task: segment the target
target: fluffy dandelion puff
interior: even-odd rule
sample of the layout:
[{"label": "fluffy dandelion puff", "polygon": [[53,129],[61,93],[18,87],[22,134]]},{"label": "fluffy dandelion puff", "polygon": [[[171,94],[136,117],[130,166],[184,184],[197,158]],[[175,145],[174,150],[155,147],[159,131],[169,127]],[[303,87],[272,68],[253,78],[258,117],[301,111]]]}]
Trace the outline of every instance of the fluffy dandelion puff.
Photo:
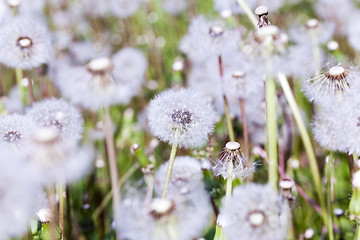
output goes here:
[{"label": "fluffy dandelion puff", "polygon": [[329,105],[329,102],[334,102],[335,99],[340,99],[349,92],[351,88],[359,85],[359,73],[351,68],[346,67],[339,64],[330,66],[327,70],[319,75],[304,81],[304,88],[305,94],[310,101],[313,101],[322,105]]},{"label": "fluffy dandelion puff", "polygon": [[237,142],[228,142],[224,148],[219,159],[216,160],[213,169],[214,173],[216,176],[220,175],[224,178],[226,179],[227,177],[228,165],[231,161],[233,164],[233,178],[246,178],[250,172],[254,171],[255,166],[247,166],[248,162],[247,164],[245,157],[241,151],[241,147],[239,143]]},{"label": "fluffy dandelion puff", "polygon": [[[202,181],[203,175],[200,162],[193,158],[186,156],[175,157],[175,159],[168,192],[168,196],[175,196],[180,193],[185,194],[191,193],[197,191],[203,187]],[[166,176],[168,165],[168,161],[160,166],[156,173],[155,178],[155,190],[158,195],[162,195],[164,180]]]},{"label": "fluffy dandelion puff", "polygon": [[19,236],[26,232],[29,226],[31,218],[33,217],[36,210],[38,189],[40,189],[40,186],[37,181],[38,178],[34,176],[31,166],[28,166],[26,162],[19,156],[4,146],[0,146],[0,153],[1,157],[0,162],[0,212],[1,210],[0,219],[0,239],[8,239],[17,236]]},{"label": "fluffy dandelion puff", "polygon": [[230,200],[225,203],[220,212],[220,223],[223,228],[226,235],[229,239],[246,240],[252,239],[261,240],[281,240],[286,239],[288,223],[290,219],[290,211],[286,201],[268,185],[248,184],[235,188]]},{"label": "fluffy dandelion puff", "polygon": [[194,239],[200,237],[207,223],[211,213],[211,206],[207,195],[205,191],[201,191],[195,195],[182,195],[164,199],[155,198],[149,203],[144,202],[144,196],[140,194],[130,197],[125,198],[121,203],[121,211],[118,217],[120,222],[119,226],[117,226],[120,239],[139,240],[137,239],[148,240],[167,240],[171,239],[184,240]]},{"label": "fluffy dandelion puff", "polygon": [[36,128],[33,122],[29,117],[17,114],[13,114],[11,115],[7,115],[0,117],[0,145],[12,146],[14,150],[26,154],[29,149],[29,145],[32,131]]},{"label": "fluffy dandelion puff", "polygon": [[31,69],[39,66],[44,63],[47,63],[51,57],[51,50],[50,38],[45,27],[41,24],[28,18],[16,18],[15,20],[1,29],[0,46],[0,62],[7,66],[12,68]]},{"label": "fluffy dandelion puff", "polygon": [[208,104],[207,101],[189,90],[185,89],[178,90],[178,91],[170,89],[163,92],[156,96],[150,103],[148,107],[148,116],[149,126],[152,133],[163,141],[173,144],[176,140],[180,147],[189,148],[194,148],[202,146],[208,140],[208,134],[212,132],[214,128],[215,118],[215,113],[211,105]]},{"label": "fluffy dandelion puff", "polygon": [[69,144],[76,144],[80,140],[82,136],[83,125],[83,120],[81,115],[79,111],[74,107],[62,99],[57,99],[53,98],[51,99],[47,99],[40,102],[34,104],[27,112],[27,116],[39,127],[51,127],[57,130],[60,134],[60,138],[64,143]]}]

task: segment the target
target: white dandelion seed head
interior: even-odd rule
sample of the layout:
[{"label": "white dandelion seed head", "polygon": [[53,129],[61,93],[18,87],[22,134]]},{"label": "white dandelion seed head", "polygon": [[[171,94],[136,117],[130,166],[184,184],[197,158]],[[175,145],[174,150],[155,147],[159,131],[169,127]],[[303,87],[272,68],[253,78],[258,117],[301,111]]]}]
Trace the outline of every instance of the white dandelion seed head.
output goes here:
[{"label": "white dandelion seed head", "polygon": [[186,0],[163,0],[162,5],[164,11],[172,15],[178,15],[186,10],[188,6],[188,1]]},{"label": "white dandelion seed head", "polygon": [[312,132],[315,140],[324,148],[331,151],[337,151],[341,149],[345,149],[343,144],[340,139],[338,135],[339,131],[339,124],[338,124],[340,117],[339,113],[330,109],[326,110],[324,109],[318,109],[315,115],[312,126]]},{"label": "white dandelion seed head", "polygon": [[27,116],[35,123],[38,128],[47,127],[51,127],[57,130],[59,134],[61,140],[64,144],[69,145],[73,145],[79,142],[82,137],[83,126],[83,120],[81,115],[79,111],[73,106],[64,100],[52,98],[53,99],[47,99],[40,102],[35,103],[27,112]]},{"label": "white dandelion seed head", "polygon": [[341,103],[354,89],[358,89],[360,80],[360,74],[354,67],[340,64],[327,64],[327,69],[317,76],[307,79],[303,83],[303,89],[307,98],[311,101],[313,101],[318,104],[326,107],[330,105],[335,105]]},{"label": "white dandelion seed head", "polygon": [[25,233],[29,226],[31,218],[32,218],[36,209],[37,201],[37,195],[41,188],[35,176],[32,168],[27,163],[23,157],[8,149],[8,147],[0,146],[0,209],[1,213],[0,218],[0,223],[2,227],[0,229],[0,239],[6,239],[19,236]]},{"label": "white dandelion seed head", "polygon": [[2,98],[2,101],[6,109],[9,113],[21,113],[23,110],[23,105],[21,101],[20,92],[18,87],[16,86],[12,88],[9,93],[8,96]]},{"label": "white dandelion seed head", "polygon": [[127,197],[121,201],[120,206],[122,210],[118,217],[120,223],[117,228],[120,238],[133,240],[138,239],[147,240],[151,240],[155,239],[160,240],[176,239],[181,240],[195,239],[201,236],[211,214],[211,206],[206,191],[200,189],[196,194],[175,196],[164,199],[155,198],[149,204],[144,201],[145,197],[141,194],[136,194],[131,197]]},{"label": "white dandelion seed head", "polygon": [[[181,194],[190,194],[193,192],[203,188],[202,180],[203,178],[203,174],[201,168],[201,163],[197,160],[191,157],[187,156],[181,156],[175,158],[174,164],[170,181],[168,192],[168,196],[172,197]],[[159,167],[156,173],[155,178],[155,192],[160,196],[162,192],[169,162],[167,161]]]},{"label": "white dandelion seed head", "polygon": [[71,183],[77,181],[91,170],[94,157],[94,149],[89,146],[73,146],[65,145],[61,142],[57,141],[56,135],[51,135],[56,132],[52,132],[48,127],[48,131],[44,130],[34,133],[34,140],[31,145],[33,150],[29,154],[29,163],[35,168],[37,173],[40,178],[41,183],[45,185],[55,183]]},{"label": "white dandelion seed head", "polygon": [[36,127],[32,119],[27,116],[20,115],[15,113],[16,114],[7,115],[0,117],[0,145],[7,146],[11,146],[13,150],[25,154],[29,151],[32,131],[34,131],[35,127]]},{"label": "white dandelion seed head", "polygon": [[7,66],[12,68],[31,69],[39,66],[44,63],[46,63],[50,60],[52,53],[50,38],[45,27],[40,23],[28,18],[17,18],[9,24],[1,29],[0,46],[0,50],[2,53],[0,56],[0,62]]},{"label": "white dandelion seed head", "polygon": [[142,3],[142,1],[140,0],[111,0],[111,9],[112,11],[117,17],[122,18],[127,18],[131,16],[137,12],[140,7]]},{"label": "white dandelion seed head", "polygon": [[225,180],[228,176],[228,166],[231,161],[233,165],[233,179],[240,178],[245,179],[250,173],[254,171],[255,165],[248,166],[247,160],[241,151],[241,145],[237,142],[228,142],[225,146],[219,158],[220,159],[215,160],[213,164],[213,171],[216,176],[221,175]]},{"label": "white dandelion seed head", "polygon": [[270,239],[277,240],[281,240],[286,238],[288,224],[290,216],[289,208],[286,201],[268,185],[247,184],[235,188],[230,200],[226,202],[220,211],[222,217],[226,223],[223,228],[226,235],[230,239],[251,239],[266,240]]},{"label": "white dandelion seed head", "polygon": [[180,42],[179,49],[186,54],[193,63],[198,63],[203,61],[211,57],[216,58],[220,55],[226,52],[236,51],[238,48],[238,43],[241,41],[242,37],[239,29],[227,29],[223,21],[208,21],[204,16],[200,16],[194,19],[193,19],[189,26],[188,33],[183,38]]},{"label": "white dandelion seed head", "polygon": [[208,139],[208,135],[213,132],[215,120],[215,113],[211,105],[201,97],[192,91],[187,89],[175,90],[169,89],[159,94],[149,103],[147,115],[151,132],[157,137],[166,142],[172,144],[177,140],[179,147],[190,148],[196,148],[202,146]]}]

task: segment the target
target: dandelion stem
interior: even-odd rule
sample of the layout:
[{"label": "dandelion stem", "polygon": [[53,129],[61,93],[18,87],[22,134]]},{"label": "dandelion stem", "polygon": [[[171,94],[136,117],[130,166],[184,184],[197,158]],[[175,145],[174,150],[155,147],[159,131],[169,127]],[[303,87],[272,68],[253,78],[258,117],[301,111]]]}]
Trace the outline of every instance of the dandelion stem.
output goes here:
[{"label": "dandelion stem", "polygon": [[[112,125],[110,112],[109,107],[105,107],[104,110],[104,123],[106,135],[105,138],[106,142],[107,160],[108,158],[109,167],[111,182],[111,190],[113,198],[112,197],[113,209],[115,216],[118,216],[118,205],[120,201],[120,193],[118,185],[118,172],[114,142],[112,130]],[[116,217],[113,218],[116,219]]]},{"label": "dandelion stem", "polygon": [[[59,226],[62,232],[64,233],[64,205],[63,188],[64,190],[63,184],[60,184],[58,191],[59,197],[59,210],[58,208],[59,216]],[[68,230],[70,230],[69,228]]]},{"label": "dandelion stem", "polygon": [[28,75],[25,76],[27,80],[28,85],[27,83],[28,94],[29,94],[30,105],[34,105],[33,104],[35,100],[33,90],[32,81],[30,76]]},{"label": "dandelion stem", "polygon": [[170,181],[172,171],[176,154],[177,149],[178,145],[178,140],[180,133],[180,129],[177,128],[175,132],[175,135],[174,142],[173,142],[170,156],[169,163],[167,170],[166,178],[165,179],[164,186],[162,194],[162,198],[166,198]]},{"label": "dandelion stem", "polygon": [[67,238],[67,240],[71,240],[72,238],[71,229],[72,231],[72,222],[71,215],[70,194],[69,187],[67,184],[65,188],[66,196],[66,216],[67,230],[66,234]]},{"label": "dandelion stem", "polygon": [[[228,102],[226,97],[224,93],[224,91],[222,91],[224,104],[225,114],[226,122],[228,130],[229,137],[230,141],[234,142],[235,141],[235,137],[231,120],[229,111]],[[220,75],[221,85],[223,85],[223,71],[222,58],[220,54],[218,57],[218,62]]]},{"label": "dandelion stem", "polygon": [[269,182],[275,190],[278,184],[278,165],[277,142],[277,134],[276,111],[276,85],[274,77],[268,77],[266,80],[266,103],[267,125],[267,136],[268,150],[269,172]]},{"label": "dandelion stem", "polygon": [[249,157],[249,140],[247,127],[247,123],[246,119],[244,103],[244,99],[240,99],[241,117],[242,117],[243,133],[244,149],[244,153],[246,157]]},{"label": "dandelion stem", "polygon": [[314,150],[308,133],[300,113],[300,111],[291,90],[286,77],[283,73],[279,73],[278,76],[279,81],[291,110],[297,124],[304,146],[307,155],[316,189],[322,211],[322,214],[325,224],[327,221],[325,202],[321,186],[321,182],[320,173],[318,167]]},{"label": "dandelion stem", "polygon": [[333,224],[332,213],[332,182],[333,162],[333,152],[330,152],[329,156],[327,160],[326,167],[326,173],[325,171],[327,182],[327,195],[326,193],[327,200],[327,204],[328,222],[328,230],[329,240],[334,240]]},{"label": "dandelion stem", "polygon": [[356,240],[360,240],[360,223],[356,223],[356,233],[355,238]]},{"label": "dandelion stem", "polygon": [[[99,216],[109,202],[112,198],[112,194],[111,192],[107,194],[98,207],[97,207],[92,215],[92,218],[94,221],[98,219]],[[118,182],[119,189],[131,176],[132,176],[139,167],[138,163],[134,163],[131,168],[122,176]]]},{"label": "dandelion stem", "polygon": [[226,200],[227,202],[230,198],[232,193],[232,189],[233,173],[233,163],[232,159],[229,161],[227,173],[227,177],[226,194]]},{"label": "dandelion stem", "polygon": [[245,12],[247,16],[251,22],[254,26],[256,29],[257,27],[258,21],[255,15],[249,7],[245,2],[244,0],[237,0],[237,2],[242,8]]}]

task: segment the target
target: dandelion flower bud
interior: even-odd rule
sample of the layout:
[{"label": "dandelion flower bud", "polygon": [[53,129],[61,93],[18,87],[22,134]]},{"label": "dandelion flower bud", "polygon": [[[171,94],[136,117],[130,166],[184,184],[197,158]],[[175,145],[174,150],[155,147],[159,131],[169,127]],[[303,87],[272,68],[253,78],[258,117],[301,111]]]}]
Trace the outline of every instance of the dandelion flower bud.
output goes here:
[{"label": "dandelion flower bud", "polygon": [[46,28],[39,23],[27,18],[16,18],[12,23],[8,24],[3,28],[1,29],[0,50],[2,53],[0,56],[0,62],[11,68],[30,69],[37,67],[44,63],[48,62],[51,56],[51,50],[50,38],[46,30]]},{"label": "dandelion flower bud", "polygon": [[288,223],[290,215],[290,212],[286,202],[277,193],[273,191],[271,187],[267,185],[248,184],[235,188],[230,200],[226,202],[220,211],[225,224],[224,224],[223,228],[226,235],[230,240],[235,239],[241,240],[250,239],[265,240],[269,239],[278,240],[282,240],[286,238]]},{"label": "dandelion flower bud", "polygon": [[163,92],[155,97],[150,103],[148,107],[148,115],[149,126],[152,133],[163,141],[169,142],[172,145],[176,140],[180,147],[189,148],[196,148],[201,146],[208,140],[208,134],[213,131],[215,119],[215,113],[212,107],[202,98],[191,91],[186,89],[182,89],[177,91],[171,89]]},{"label": "dandelion flower bud", "polygon": [[213,169],[214,173],[216,176],[221,175],[225,180],[228,176],[228,166],[231,161],[233,165],[233,178],[237,178],[241,177],[243,179],[247,177],[250,172],[254,170],[254,166],[247,166],[247,163],[245,158],[242,152],[241,151],[241,147],[239,143],[237,142],[228,142],[223,150],[222,154],[221,154],[220,158],[215,161]]},{"label": "dandelion flower bud", "polygon": [[83,127],[82,128],[83,121],[82,117],[79,111],[72,106],[64,100],[58,99],[52,98],[54,99],[49,99],[36,103],[27,111],[27,115],[39,128],[44,127],[51,127],[57,130],[59,134],[61,141],[65,144],[74,145],[81,139]]}]

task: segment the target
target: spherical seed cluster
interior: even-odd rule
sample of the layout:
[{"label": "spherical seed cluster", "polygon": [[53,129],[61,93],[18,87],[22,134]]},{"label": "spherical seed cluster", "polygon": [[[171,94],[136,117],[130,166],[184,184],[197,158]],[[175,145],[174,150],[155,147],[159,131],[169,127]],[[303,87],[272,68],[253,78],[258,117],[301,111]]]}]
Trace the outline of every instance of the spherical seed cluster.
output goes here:
[{"label": "spherical seed cluster", "polygon": [[[188,156],[181,156],[175,158],[168,192],[168,196],[176,196],[180,194],[190,194],[196,191],[200,191],[203,187],[202,181],[203,175],[200,162],[197,160]],[[160,166],[156,173],[155,178],[155,192],[160,196],[163,190],[164,181],[166,176],[168,165],[168,161]]]},{"label": "spherical seed cluster", "polygon": [[0,146],[0,212],[1,210],[0,219],[0,239],[7,239],[15,237],[25,233],[28,228],[29,223],[36,210],[36,201],[37,195],[40,189],[40,186],[37,181],[38,178],[34,175],[31,167],[24,159],[12,151],[9,151],[8,147]]},{"label": "spherical seed cluster", "polygon": [[175,90],[170,89],[165,91],[158,95],[149,103],[147,115],[151,132],[162,140],[171,143],[177,142],[180,147],[189,148],[194,148],[199,147],[207,141],[209,135],[213,130],[215,119],[215,113],[212,107],[202,98],[193,92],[187,89]]},{"label": "spherical seed cluster", "polygon": [[144,81],[144,76],[147,69],[147,62],[144,55],[138,50],[133,48],[124,48],[116,53],[111,59],[102,57],[94,59],[84,66],[80,67],[73,67],[66,65],[58,71],[56,83],[59,87],[64,96],[68,97],[73,103],[78,104],[84,107],[92,110],[96,110],[103,107],[116,104],[125,104],[129,102],[131,98],[138,94],[140,86]]},{"label": "spherical seed cluster", "polygon": [[0,62],[7,66],[12,68],[31,69],[40,66],[40,64],[47,63],[51,57],[51,50],[50,38],[45,27],[40,23],[27,18],[18,18],[8,24],[0,30],[1,34],[0,41],[0,50],[2,53],[0,56]]},{"label": "spherical seed cluster", "polygon": [[126,198],[121,202],[120,207],[122,210],[117,218],[119,219],[118,234],[121,239],[125,239],[134,240],[138,239],[149,240],[166,240],[171,239],[186,240],[200,237],[211,213],[211,206],[207,195],[205,191],[200,191],[190,195],[178,195],[164,199],[154,198],[149,204],[144,201],[145,197],[140,194]]},{"label": "spherical seed cluster", "polygon": [[29,150],[30,136],[35,127],[34,123],[29,118],[29,117],[17,114],[11,114],[13,115],[8,115],[0,117],[0,145],[11,146],[15,150],[26,154]]},{"label": "spherical seed cluster", "polygon": [[37,103],[27,111],[27,116],[36,124],[38,128],[45,127],[51,127],[57,130],[60,138],[62,142],[66,145],[73,145],[79,142],[82,136],[83,124],[83,120],[78,110],[74,107],[62,99],[57,99],[53,98],[51,99],[47,99]]},{"label": "spherical seed cluster", "polygon": [[220,212],[221,216],[221,224],[227,237],[231,240],[236,239],[240,240],[244,239],[270,240],[268,239],[278,240],[282,240],[286,238],[288,223],[290,215],[289,208],[286,201],[279,195],[268,185],[247,184],[233,189],[233,194],[230,200],[225,203]]}]

